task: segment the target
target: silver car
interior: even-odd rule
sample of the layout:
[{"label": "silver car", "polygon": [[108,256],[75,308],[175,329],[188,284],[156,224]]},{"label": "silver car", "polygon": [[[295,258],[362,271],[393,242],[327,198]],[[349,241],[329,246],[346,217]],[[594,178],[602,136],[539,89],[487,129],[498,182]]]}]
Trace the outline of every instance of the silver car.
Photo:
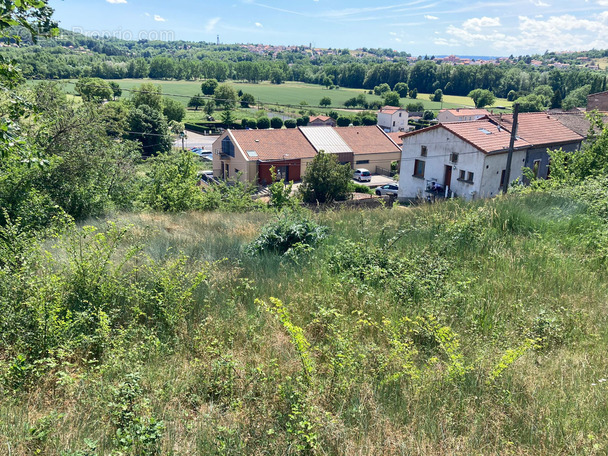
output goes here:
[{"label": "silver car", "polygon": [[376,195],[380,196],[391,195],[398,196],[399,185],[395,183],[396,184],[387,184],[383,186],[376,188],[375,193]]}]

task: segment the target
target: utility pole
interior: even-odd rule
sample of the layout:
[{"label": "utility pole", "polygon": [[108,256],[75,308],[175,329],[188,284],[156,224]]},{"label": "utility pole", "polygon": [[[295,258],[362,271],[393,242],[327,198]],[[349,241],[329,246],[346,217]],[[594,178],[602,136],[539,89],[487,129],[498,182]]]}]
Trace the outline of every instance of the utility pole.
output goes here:
[{"label": "utility pole", "polygon": [[510,179],[510,174],[515,143],[517,136],[518,123],[518,119],[519,103],[514,103],[513,119],[512,128],[507,160],[506,168],[505,173],[505,177],[503,183],[503,194],[506,194],[508,190]]}]

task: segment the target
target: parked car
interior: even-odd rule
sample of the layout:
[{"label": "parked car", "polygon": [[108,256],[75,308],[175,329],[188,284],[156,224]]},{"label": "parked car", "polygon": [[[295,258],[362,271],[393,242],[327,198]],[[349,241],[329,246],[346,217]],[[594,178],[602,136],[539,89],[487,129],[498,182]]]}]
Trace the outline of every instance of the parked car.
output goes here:
[{"label": "parked car", "polygon": [[397,184],[386,184],[386,185],[376,188],[375,193],[375,194],[379,196],[392,195],[396,196],[398,195],[399,185]]},{"label": "parked car", "polygon": [[358,169],[356,169],[355,173],[354,171],[353,179],[357,180],[360,182],[366,181],[369,182],[371,181],[371,174],[369,170],[362,168]]}]

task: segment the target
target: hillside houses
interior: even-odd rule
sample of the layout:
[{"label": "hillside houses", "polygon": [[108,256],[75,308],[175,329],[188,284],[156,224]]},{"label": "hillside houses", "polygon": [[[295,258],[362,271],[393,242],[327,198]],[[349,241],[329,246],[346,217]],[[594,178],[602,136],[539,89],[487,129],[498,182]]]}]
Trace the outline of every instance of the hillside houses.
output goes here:
[{"label": "hillside houses", "polygon": [[[498,195],[505,178],[507,157],[513,119],[513,115],[497,115],[466,122],[442,123],[420,130],[402,135],[403,145],[401,164],[399,197],[403,199],[422,198],[432,195],[442,196],[451,194],[468,199]],[[523,179],[522,167],[530,168],[538,178],[548,177],[549,156],[546,150],[561,148],[568,152],[578,150],[584,138],[545,113],[526,113],[519,116],[518,133],[510,173],[510,180]]]},{"label": "hillside houses", "polygon": [[336,154],[339,162],[349,164],[353,167],[365,167],[373,173],[380,169],[391,169],[391,162],[399,162],[402,150],[377,126],[342,127],[311,126],[292,129],[262,130],[227,130],[213,143],[213,175],[222,178],[239,178],[244,181],[264,185],[271,183],[271,175],[270,168],[274,166],[279,176],[288,180],[299,181],[304,174],[307,166],[319,151]]}]

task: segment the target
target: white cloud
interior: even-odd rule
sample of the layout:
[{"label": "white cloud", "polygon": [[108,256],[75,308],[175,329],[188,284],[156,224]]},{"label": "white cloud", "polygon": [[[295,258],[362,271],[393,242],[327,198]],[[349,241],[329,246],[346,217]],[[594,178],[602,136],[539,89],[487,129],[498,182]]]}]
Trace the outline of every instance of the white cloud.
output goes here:
[{"label": "white cloud", "polygon": [[144,12],[145,16],[150,17],[150,13],[146,12],[145,13]]},{"label": "white cloud", "polygon": [[467,30],[480,31],[485,27],[497,27],[501,26],[500,18],[498,17],[493,18],[487,17],[483,17],[479,18],[472,18],[465,21],[462,25],[463,29]]},{"label": "white cloud", "polygon": [[213,32],[214,29],[217,24],[220,20],[222,18],[218,17],[214,17],[216,18],[209,19],[206,24],[205,27],[206,32]]},{"label": "white cloud", "polygon": [[106,0],[108,3],[113,4],[126,4],[127,2],[127,0]]},{"label": "white cloud", "polygon": [[438,20],[439,18],[437,16],[429,15],[424,15],[424,18],[428,20]]},{"label": "white cloud", "polygon": [[551,5],[541,0],[530,0],[535,6],[542,7],[547,7],[551,6]]},{"label": "white cloud", "polygon": [[158,22],[164,22],[167,20],[159,15],[154,15],[154,20]]},{"label": "white cloud", "polygon": [[586,50],[594,48],[603,49],[608,47],[608,11],[604,11],[590,19],[578,18],[572,14],[544,17],[519,16],[517,28],[503,29],[499,18],[475,18],[465,21],[460,27],[450,26],[445,30],[446,36],[435,38],[434,43],[441,46],[466,46],[470,47],[487,46],[505,53],[515,53],[519,54],[541,52],[547,48],[557,51],[565,51]]},{"label": "white cloud", "polygon": [[255,25],[255,26],[259,28],[263,28],[263,26],[260,22],[256,22]]}]

